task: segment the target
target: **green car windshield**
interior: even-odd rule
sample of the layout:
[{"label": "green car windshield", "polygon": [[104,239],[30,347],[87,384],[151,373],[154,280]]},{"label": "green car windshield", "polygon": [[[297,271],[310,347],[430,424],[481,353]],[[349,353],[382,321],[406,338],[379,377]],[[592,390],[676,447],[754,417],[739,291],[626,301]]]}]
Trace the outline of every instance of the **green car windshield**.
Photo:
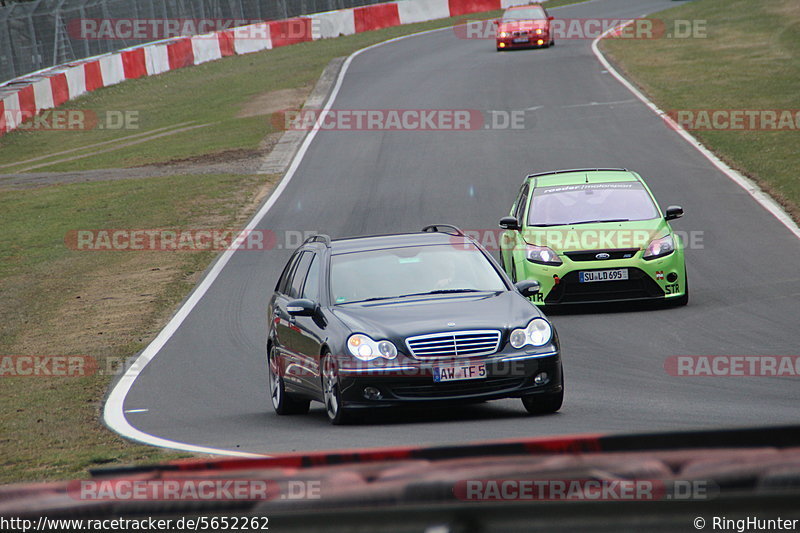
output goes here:
[{"label": "green car windshield", "polygon": [[650,195],[640,182],[626,182],[592,183],[544,187],[538,187],[534,189],[528,216],[528,226],[551,226],[599,222],[649,220],[658,217],[658,211]]},{"label": "green car windshield", "polygon": [[486,258],[473,244],[453,244],[404,247],[333,255],[331,259],[330,280],[332,303],[337,304],[351,303],[357,301],[390,299],[413,295],[487,291],[496,292],[508,290],[499,274]]}]

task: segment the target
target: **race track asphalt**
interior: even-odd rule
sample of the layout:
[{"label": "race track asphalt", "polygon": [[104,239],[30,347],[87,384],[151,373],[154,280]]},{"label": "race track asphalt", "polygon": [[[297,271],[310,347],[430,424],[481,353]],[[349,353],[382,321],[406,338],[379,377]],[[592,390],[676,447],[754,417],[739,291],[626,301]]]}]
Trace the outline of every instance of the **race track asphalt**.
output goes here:
[{"label": "race track asphalt", "polygon": [[[457,408],[390,414],[367,425],[332,427],[319,403],[307,416],[277,417],[269,403],[264,355],[267,299],[291,250],[237,251],[177,331],[135,381],[124,402],[126,416],[130,424],[148,434],[180,442],[223,449],[261,453],[403,445],[426,445],[509,438],[603,432],[611,433],[796,423],[800,393],[796,378],[743,378],[673,377],[664,372],[664,360],[671,355],[797,355],[800,344],[800,240],[685,141],[603,69],[591,51],[591,40],[560,40],[554,48],[496,53],[493,41],[460,39],[453,30],[443,30],[394,42],[363,52],[351,63],[333,107],[337,109],[473,109],[483,112],[525,110],[525,129],[423,132],[419,131],[327,131],[317,134],[292,180],[258,227],[275,232],[282,245],[285,232],[322,231],[334,237],[418,230],[425,224],[444,221],[468,229],[496,229],[498,218],[507,213],[523,177],[530,172],[582,167],[627,167],[643,174],[662,206],[681,204],[687,213],[673,227],[695,237],[695,248],[686,251],[692,294],[688,307],[667,309],[586,309],[552,315],[562,340],[566,386],[564,409],[552,416],[527,417],[520,400],[504,400]],[[670,0],[595,0],[554,11],[558,17],[636,17],[672,6]]]}]

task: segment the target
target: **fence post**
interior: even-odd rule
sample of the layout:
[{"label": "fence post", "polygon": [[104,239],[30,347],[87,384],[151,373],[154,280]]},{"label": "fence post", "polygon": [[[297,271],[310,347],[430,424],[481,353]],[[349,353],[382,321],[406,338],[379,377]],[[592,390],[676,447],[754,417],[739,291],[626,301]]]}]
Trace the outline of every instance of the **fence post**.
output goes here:
[{"label": "fence post", "polygon": [[0,72],[0,81],[7,79],[11,79],[17,76],[17,71],[15,59],[15,52],[12,46],[10,34],[9,17],[15,6],[11,5],[9,9],[5,12],[0,22],[0,29],[5,29],[5,31],[0,32],[5,38],[5,43],[3,43],[3,49],[7,51],[7,55],[8,63],[10,67],[10,71],[4,72]]},{"label": "fence post", "polygon": [[27,19],[29,30],[31,33],[31,50],[32,48],[31,57],[33,71],[40,70],[42,64],[40,47],[40,43],[38,42],[36,29],[33,23],[33,14],[40,3],[40,0],[37,0],[35,6],[27,15]]},{"label": "fence post", "polygon": [[[83,36],[84,38],[82,39],[84,51],[84,57],[89,57],[92,55],[89,44],[89,40],[85,38],[87,36]],[[85,4],[86,0],[82,0],[79,10],[80,15],[81,19],[85,19],[86,17]]]}]

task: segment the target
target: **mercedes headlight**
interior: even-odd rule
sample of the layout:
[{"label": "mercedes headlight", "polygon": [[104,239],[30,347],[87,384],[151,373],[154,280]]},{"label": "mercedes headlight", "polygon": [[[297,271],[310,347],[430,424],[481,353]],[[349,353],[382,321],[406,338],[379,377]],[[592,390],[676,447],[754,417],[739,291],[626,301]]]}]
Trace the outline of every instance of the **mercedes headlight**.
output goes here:
[{"label": "mercedes headlight", "polygon": [[371,361],[380,357],[388,359],[394,359],[397,355],[397,350],[395,346],[392,342],[386,340],[376,341],[366,335],[360,334],[353,334],[348,338],[347,343],[348,349],[351,354],[362,361]]},{"label": "mercedes headlight", "polygon": [[510,336],[510,343],[516,350],[526,345],[531,345],[537,347],[547,344],[552,339],[552,328],[549,322],[545,318],[537,317],[530,321],[526,327],[513,330]]}]

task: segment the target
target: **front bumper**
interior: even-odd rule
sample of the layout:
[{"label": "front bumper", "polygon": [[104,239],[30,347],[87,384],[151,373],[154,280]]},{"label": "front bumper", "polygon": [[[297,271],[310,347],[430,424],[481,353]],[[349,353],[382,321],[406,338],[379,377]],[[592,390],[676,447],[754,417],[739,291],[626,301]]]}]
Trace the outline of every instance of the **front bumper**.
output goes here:
[{"label": "front bumper", "polygon": [[[496,38],[496,47],[499,49],[524,48],[547,46],[550,41],[549,33],[545,32],[537,34],[531,32],[525,35],[509,36]],[[514,42],[523,39],[528,39],[528,41],[518,42]]]},{"label": "front bumper", "polygon": [[[665,301],[678,298],[686,294],[686,278],[683,252],[679,249],[667,256],[647,261],[641,258],[641,251],[629,259],[585,261],[574,261],[562,255],[563,264],[556,266],[549,266],[532,263],[523,258],[525,279],[531,279],[539,281],[541,288],[539,293],[533,300],[534,304],[552,306],[578,304],[605,303],[619,301]],[[580,283],[578,274],[582,271],[610,270],[624,268],[628,270],[629,280]]]},{"label": "front bumper", "polygon": [[[562,389],[561,360],[559,351],[555,350],[541,354],[500,354],[488,357],[441,359],[395,366],[396,370],[389,371],[374,369],[349,370],[340,367],[339,376],[342,398],[348,408],[362,408],[385,407],[430,403],[463,402],[488,400],[558,392]],[[435,383],[433,379],[433,366],[485,363],[487,374],[486,378]],[[366,399],[364,391],[368,386],[379,389],[381,398]],[[534,384],[534,376],[545,371],[549,378],[547,383],[540,385]]]}]

